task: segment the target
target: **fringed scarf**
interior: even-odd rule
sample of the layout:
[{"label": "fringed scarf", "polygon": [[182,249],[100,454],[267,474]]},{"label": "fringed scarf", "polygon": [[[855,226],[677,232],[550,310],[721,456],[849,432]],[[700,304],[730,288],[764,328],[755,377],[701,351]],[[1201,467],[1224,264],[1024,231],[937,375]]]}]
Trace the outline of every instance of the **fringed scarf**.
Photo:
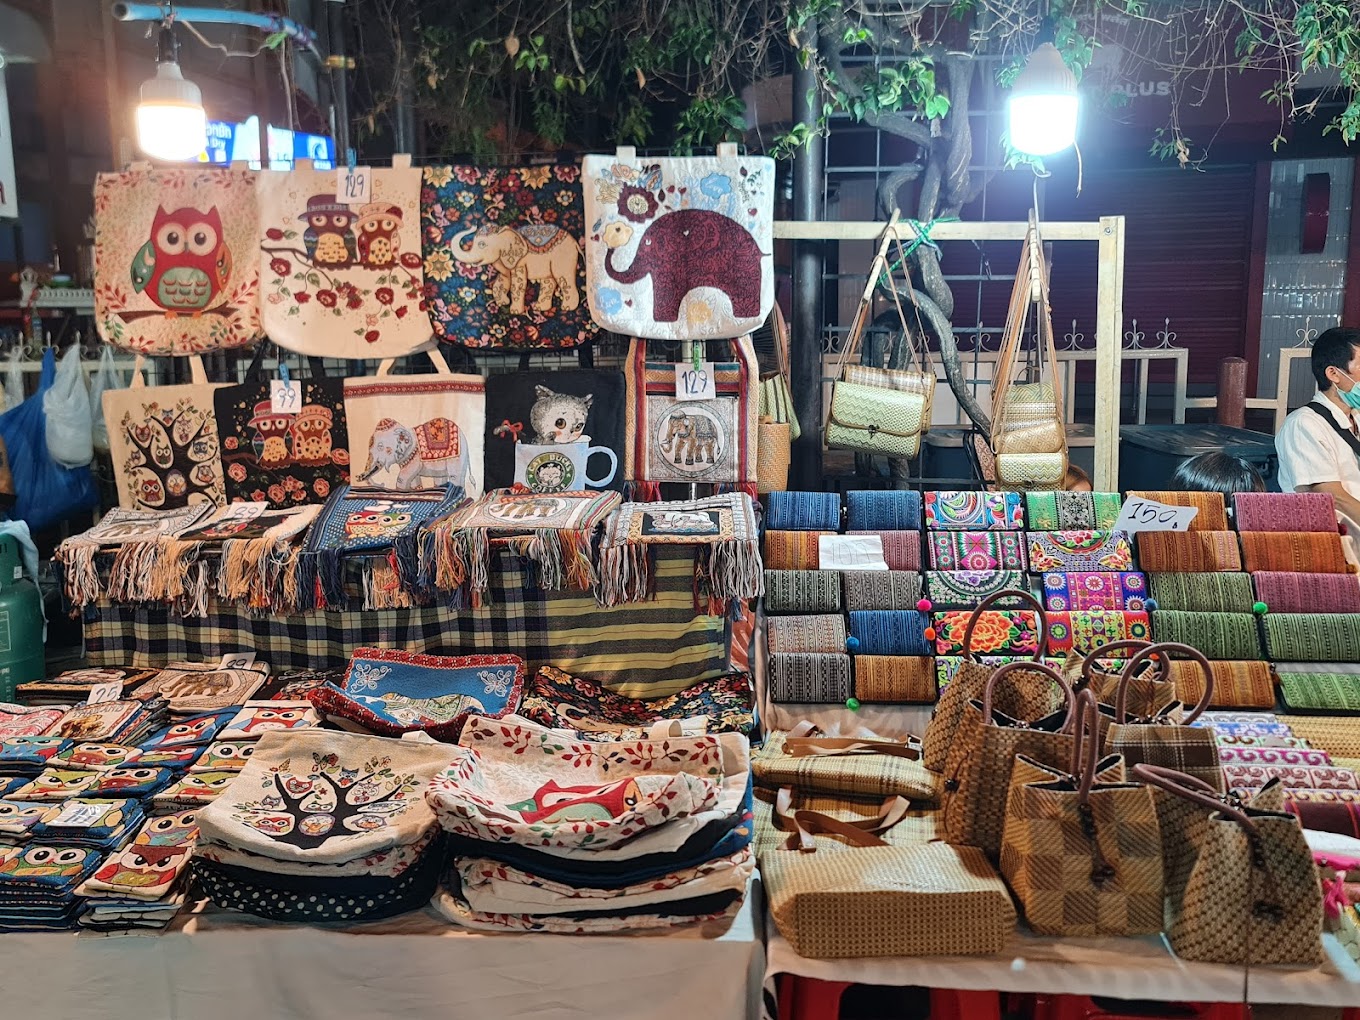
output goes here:
[{"label": "fringed scarf", "polygon": [[[154,545],[159,539],[176,536],[193,526],[214,509],[211,503],[201,502],[169,510],[155,511],[112,509],[91,530],[65,540],[55,551],[54,560],[61,564],[65,597],[74,609],[82,609],[106,594],[95,558],[102,550],[119,547],[114,559],[131,549],[125,558],[139,563],[147,551],[141,547]],[[119,601],[140,601],[149,597],[140,575],[136,574],[119,582],[125,598],[109,595]]]}]

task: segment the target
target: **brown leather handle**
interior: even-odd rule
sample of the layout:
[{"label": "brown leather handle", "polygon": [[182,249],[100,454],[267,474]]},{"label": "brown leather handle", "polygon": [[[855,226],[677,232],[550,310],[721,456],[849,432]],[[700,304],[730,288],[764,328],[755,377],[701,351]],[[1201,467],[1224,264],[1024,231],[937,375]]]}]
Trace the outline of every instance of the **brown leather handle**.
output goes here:
[{"label": "brown leather handle", "polygon": [[1132,773],[1137,781],[1160,788],[1168,792],[1231,818],[1244,828],[1253,838],[1257,838],[1259,833],[1254,823],[1244,810],[1218,797],[1201,791],[1204,784],[1185,774],[1169,768],[1145,764],[1134,765]]},{"label": "brown leather handle", "polygon": [[1033,661],[1040,664],[1047,651],[1048,639],[1048,617],[1042,604],[1030,591],[1019,589],[1006,589],[986,596],[972,612],[965,630],[961,650],[964,657],[971,658],[975,663],[981,660],[971,652],[971,639],[976,625],[982,613],[1001,599],[1018,597],[1036,610],[1039,638]]},{"label": "brown leather handle", "polygon": [[1067,714],[1067,718],[1062,729],[1066,730],[1072,726],[1075,718],[1075,704],[1072,690],[1061,675],[1051,667],[1038,662],[1019,661],[1004,664],[991,674],[984,688],[982,706],[984,721],[990,725],[993,717],[992,708],[993,692],[998,681],[1004,676],[1013,671],[1020,670],[1043,673],[1055,683],[1063,693]]},{"label": "brown leather handle", "polygon": [[[824,813],[806,809],[792,810],[792,789],[784,786],[774,796],[773,822],[777,830],[791,833],[783,849],[816,852],[815,834],[839,835],[857,846],[881,846],[889,844],[875,834],[892,827],[904,818],[910,809],[910,802],[904,797],[894,796],[884,799],[877,816],[850,822],[842,821]],[[767,790],[758,792],[762,800],[771,800]]]},{"label": "brown leather handle", "polygon": [[1202,652],[1188,645],[1171,642],[1153,643],[1136,654],[1126,666],[1119,684],[1116,707],[1116,720],[1120,723],[1126,722],[1126,707],[1128,687],[1133,678],[1138,666],[1155,655],[1161,655],[1169,662],[1170,652],[1185,654],[1200,666],[1205,676],[1204,692],[1200,700],[1189,714],[1183,718],[1182,725],[1191,725],[1209,705],[1214,691],[1214,682],[1211,664]]},{"label": "brown leather handle", "polygon": [[852,755],[859,754],[882,754],[916,760],[920,758],[922,750],[920,739],[913,737],[903,741],[878,740],[859,738],[794,736],[787,736],[783,746],[784,753],[792,757]]},{"label": "brown leather handle", "polygon": [[1085,805],[1089,800],[1090,791],[1096,775],[1100,754],[1099,709],[1097,700],[1093,692],[1088,689],[1077,695],[1075,701],[1074,751],[1072,773],[1078,777],[1078,802]]},{"label": "brown leather handle", "polygon": [[[1103,645],[1095,649],[1084,657],[1081,669],[1081,680],[1084,685],[1089,685],[1092,681],[1092,676],[1097,659],[1106,656],[1109,651],[1118,649],[1141,650],[1147,648],[1152,642],[1140,639],[1121,639]],[[1165,658],[1157,661],[1160,671],[1160,680],[1167,680],[1170,675],[1170,668],[1169,663]],[[1127,673],[1127,664],[1124,672]]]}]

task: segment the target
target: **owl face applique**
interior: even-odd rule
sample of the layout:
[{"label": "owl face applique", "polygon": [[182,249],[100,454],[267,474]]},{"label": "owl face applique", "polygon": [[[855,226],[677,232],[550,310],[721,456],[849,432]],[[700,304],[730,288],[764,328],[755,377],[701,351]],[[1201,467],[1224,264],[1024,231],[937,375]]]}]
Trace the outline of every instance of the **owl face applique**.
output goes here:
[{"label": "owl face applique", "polygon": [[302,701],[294,702],[268,701],[264,702],[248,702],[222,732],[222,737],[227,740],[252,740],[267,732],[310,728],[319,724],[320,719],[310,702]]},{"label": "owl face applique", "polygon": [[134,291],[143,292],[170,317],[182,314],[197,316],[214,304],[223,291],[231,272],[231,254],[225,243],[220,214],[215,207],[201,211],[188,206],[171,211],[158,207],[151,226],[151,236],[134,257],[129,271]]},{"label": "owl face applique", "polygon": [[41,845],[0,850],[0,881],[27,881],[46,878],[57,879],[79,878],[93,859],[97,859],[96,851],[80,848]]},{"label": "owl face applique", "polygon": [[172,774],[167,769],[152,767],[134,767],[115,769],[99,774],[97,780],[86,792],[87,797],[140,797],[156,792],[169,783]]},{"label": "owl face applique", "polygon": [[113,744],[93,742],[83,742],[75,744],[56,755],[52,763],[58,767],[96,771],[106,771],[132,762],[138,759],[142,752],[139,748]]},{"label": "owl face applique", "polygon": [[197,813],[194,809],[153,818],[147,821],[137,836],[135,842],[154,845],[175,845],[192,841],[198,834]]},{"label": "owl face applique", "polygon": [[32,781],[9,795],[11,799],[23,801],[60,802],[83,793],[93,786],[100,777],[100,773],[78,770],[47,768]]},{"label": "owl face applique", "polygon": [[11,767],[18,765],[41,766],[70,746],[70,741],[60,737],[13,737],[0,742],[0,764]]},{"label": "owl face applique", "polygon": [[134,843],[124,849],[94,874],[95,879],[107,886],[128,891],[157,889],[169,886],[175,879],[187,861],[190,849],[187,845],[162,845]]},{"label": "owl face applique", "polygon": [[24,836],[47,817],[53,813],[55,809],[49,805],[6,801],[0,801],[0,833],[13,836]]},{"label": "owl face applique", "polygon": [[244,768],[255,748],[254,740],[234,740],[232,741],[220,741],[210,746],[194,767],[194,771],[240,771]]},{"label": "owl face applique", "polygon": [[238,775],[238,771],[218,771],[191,772],[157,796],[157,803],[188,804],[208,803],[217,798]]},{"label": "owl face applique", "polygon": [[216,712],[193,716],[175,723],[154,738],[147,746],[162,750],[197,745],[207,744],[232,716],[232,712]]}]

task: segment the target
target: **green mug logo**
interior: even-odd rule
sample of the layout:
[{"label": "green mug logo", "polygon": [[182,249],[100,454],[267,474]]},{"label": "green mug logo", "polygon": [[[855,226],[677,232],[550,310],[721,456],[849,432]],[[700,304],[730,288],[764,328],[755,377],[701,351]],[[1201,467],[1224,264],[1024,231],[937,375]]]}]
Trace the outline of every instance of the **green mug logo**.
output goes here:
[{"label": "green mug logo", "polygon": [[572,491],[576,470],[571,458],[560,452],[552,451],[539,454],[530,460],[525,470],[526,485],[535,493],[546,493]]}]

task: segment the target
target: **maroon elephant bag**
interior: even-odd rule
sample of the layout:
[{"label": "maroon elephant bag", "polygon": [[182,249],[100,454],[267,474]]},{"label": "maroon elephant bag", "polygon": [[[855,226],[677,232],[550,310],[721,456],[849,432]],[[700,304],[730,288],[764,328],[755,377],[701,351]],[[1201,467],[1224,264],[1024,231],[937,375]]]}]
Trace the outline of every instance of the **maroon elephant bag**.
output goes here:
[{"label": "maroon elephant bag", "polygon": [[621,149],[613,156],[585,156],[583,171],[586,224],[586,294],[594,321],[612,332],[648,339],[732,339],[754,331],[765,321],[773,306],[773,161],[763,157],[737,157],[735,146],[720,146],[717,157],[638,159],[632,149]]}]

